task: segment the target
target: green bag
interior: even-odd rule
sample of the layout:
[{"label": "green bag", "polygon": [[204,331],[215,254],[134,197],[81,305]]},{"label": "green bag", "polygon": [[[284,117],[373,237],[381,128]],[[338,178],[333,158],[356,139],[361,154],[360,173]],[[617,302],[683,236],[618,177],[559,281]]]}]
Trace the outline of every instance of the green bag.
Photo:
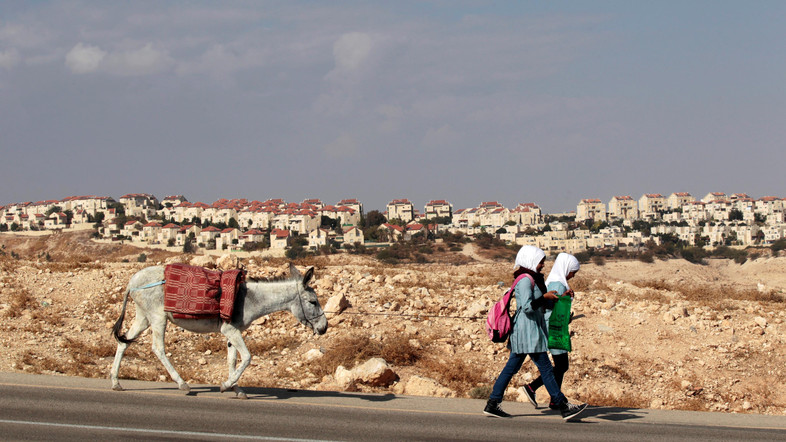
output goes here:
[{"label": "green bag", "polygon": [[560,296],[558,300],[556,301],[549,320],[548,335],[548,347],[551,349],[557,349],[571,351],[571,346],[569,328],[570,316],[572,300],[571,296]]}]

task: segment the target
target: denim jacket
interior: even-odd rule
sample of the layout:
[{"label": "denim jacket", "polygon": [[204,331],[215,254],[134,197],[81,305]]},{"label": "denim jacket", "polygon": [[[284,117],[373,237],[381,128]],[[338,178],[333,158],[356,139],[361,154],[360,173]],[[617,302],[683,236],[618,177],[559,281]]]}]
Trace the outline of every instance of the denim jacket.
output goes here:
[{"label": "denim jacket", "polygon": [[547,328],[544,316],[543,309],[533,309],[531,305],[532,301],[543,296],[539,288],[533,285],[528,278],[523,278],[516,286],[514,290],[516,298],[516,310],[514,318],[513,328],[509,342],[509,347],[513,353],[521,354],[547,352],[548,348]]}]

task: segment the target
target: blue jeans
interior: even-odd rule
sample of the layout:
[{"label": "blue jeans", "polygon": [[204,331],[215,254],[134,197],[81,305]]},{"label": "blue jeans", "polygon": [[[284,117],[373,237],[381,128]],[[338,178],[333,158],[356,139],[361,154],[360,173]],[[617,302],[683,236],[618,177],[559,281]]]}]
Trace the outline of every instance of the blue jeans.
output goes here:
[{"label": "blue jeans", "polygon": [[505,391],[512,378],[520,369],[527,356],[534,362],[538,369],[544,385],[551,396],[551,401],[555,404],[561,404],[567,401],[566,397],[562,393],[555,379],[553,371],[553,367],[546,352],[525,354],[517,354],[511,352],[509,359],[496,381],[489,399],[496,402],[501,402]]}]

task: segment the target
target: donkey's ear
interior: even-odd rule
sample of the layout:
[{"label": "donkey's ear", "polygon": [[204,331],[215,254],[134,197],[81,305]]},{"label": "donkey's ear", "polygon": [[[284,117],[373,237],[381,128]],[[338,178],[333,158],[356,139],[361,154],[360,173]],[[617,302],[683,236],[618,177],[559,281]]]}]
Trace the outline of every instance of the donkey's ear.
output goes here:
[{"label": "donkey's ear", "polygon": [[312,278],[314,275],[314,267],[312,266],[313,267],[309,267],[305,274],[303,278],[303,285],[306,286]]},{"label": "donkey's ear", "polygon": [[290,277],[294,279],[299,279],[302,275],[297,268],[293,263],[290,263],[290,269],[289,267]]}]

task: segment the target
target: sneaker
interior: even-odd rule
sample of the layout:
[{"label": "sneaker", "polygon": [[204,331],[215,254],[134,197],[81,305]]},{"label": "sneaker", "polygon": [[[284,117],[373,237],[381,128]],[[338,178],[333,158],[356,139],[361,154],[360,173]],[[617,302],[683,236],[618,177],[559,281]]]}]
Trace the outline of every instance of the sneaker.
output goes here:
[{"label": "sneaker", "polygon": [[551,410],[559,411],[560,409],[560,407],[556,404],[554,402],[550,402],[548,406]]},{"label": "sneaker", "polygon": [[560,408],[561,413],[564,421],[567,421],[579,415],[587,406],[587,404],[573,404],[567,401],[562,404]]},{"label": "sneaker", "polygon": [[538,409],[538,404],[536,400],[536,394],[529,384],[527,384],[522,387],[522,389],[526,395],[530,403],[533,405],[535,409]]},{"label": "sneaker", "polygon": [[489,416],[504,418],[511,418],[512,416],[501,409],[499,402],[488,401],[483,413]]}]

